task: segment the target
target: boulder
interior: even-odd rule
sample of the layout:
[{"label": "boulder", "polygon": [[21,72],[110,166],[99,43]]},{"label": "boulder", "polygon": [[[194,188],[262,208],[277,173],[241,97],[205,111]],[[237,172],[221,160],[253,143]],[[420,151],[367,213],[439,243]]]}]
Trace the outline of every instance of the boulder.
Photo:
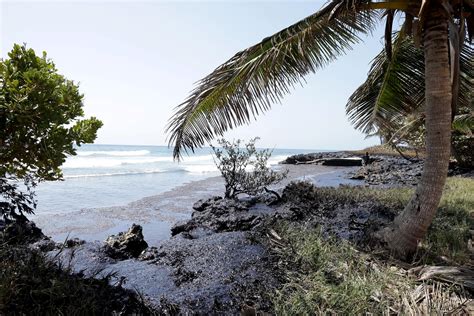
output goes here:
[{"label": "boulder", "polygon": [[64,245],[67,248],[73,248],[84,244],[85,242],[85,240],[82,240],[78,238],[75,238],[71,239],[67,239]]},{"label": "boulder", "polygon": [[138,258],[141,253],[146,249],[147,249],[148,245],[144,238],[142,231],[142,227],[139,225],[132,224],[131,228],[126,232],[121,232],[117,235],[112,235],[107,238],[105,248],[106,252],[110,257],[118,259],[134,258]]}]

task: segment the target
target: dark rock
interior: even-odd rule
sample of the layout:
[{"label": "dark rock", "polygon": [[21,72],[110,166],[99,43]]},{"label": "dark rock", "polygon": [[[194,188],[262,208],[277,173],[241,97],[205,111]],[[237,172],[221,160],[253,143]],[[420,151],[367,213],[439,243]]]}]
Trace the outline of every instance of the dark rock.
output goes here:
[{"label": "dark rock", "polygon": [[372,157],[373,161],[368,165],[364,166],[349,176],[351,179],[364,180],[367,184],[372,185],[395,186],[407,186],[416,185],[420,177],[423,166],[423,162],[419,160],[408,161],[401,157],[383,156],[379,156],[375,157]]},{"label": "dark rock", "polygon": [[41,240],[40,240],[32,244],[31,243],[31,248],[39,250],[45,252],[53,251],[54,250],[60,248],[60,244],[59,244],[48,238],[46,238]]},{"label": "dark rock", "polygon": [[360,166],[364,165],[362,159],[348,158],[329,158],[331,159],[326,159],[325,158],[321,165],[330,166]]},{"label": "dark rock", "polygon": [[148,246],[147,242],[144,239],[142,231],[142,227],[139,225],[132,224],[131,228],[126,232],[121,232],[117,235],[109,236],[105,242],[106,243],[105,248],[106,253],[111,257],[117,259],[124,259],[132,257],[137,258]]},{"label": "dark rock", "polygon": [[354,175],[350,177],[350,179],[357,180],[364,180],[366,177],[366,175],[362,173],[358,173],[354,174]]},{"label": "dark rock", "polygon": [[166,252],[161,251],[156,247],[149,247],[142,252],[138,258],[139,260],[143,261],[147,261],[156,260],[165,256],[166,256]]},{"label": "dark rock", "polygon": [[195,213],[194,211],[191,219],[187,221],[182,221],[175,224],[171,229],[172,236],[182,234],[182,237],[189,239],[199,238],[208,235],[213,232],[242,231],[246,231],[259,224],[261,220],[261,216],[258,211],[253,212],[249,212],[249,208],[256,204],[256,200],[251,198],[239,200],[231,199],[225,199],[218,197],[214,197],[204,201],[201,200],[194,204]]},{"label": "dark rock", "polygon": [[331,159],[343,158],[354,157],[354,155],[350,153],[342,152],[323,152],[319,153],[300,154],[291,156],[280,162],[280,164],[322,164],[324,160]]},{"label": "dark rock", "polygon": [[75,238],[71,239],[67,239],[64,246],[67,248],[71,248],[76,247],[85,243],[85,240],[82,240],[78,238]]},{"label": "dark rock", "polygon": [[180,221],[175,224],[171,227],[171,235],[174,236],[181,233],[186,232],[188,232],[196,228],[198,225],[195,221],[191,220],[183,220],[185,221]]},{"label": "dark rock", "polygon": [[202,199],[199,200],[193,204],[193,209],[199,212],[204,210],[208,207],[212,205],[216,202],[223,199],[223,198],[219,196],[216,196],[206,200]]}]

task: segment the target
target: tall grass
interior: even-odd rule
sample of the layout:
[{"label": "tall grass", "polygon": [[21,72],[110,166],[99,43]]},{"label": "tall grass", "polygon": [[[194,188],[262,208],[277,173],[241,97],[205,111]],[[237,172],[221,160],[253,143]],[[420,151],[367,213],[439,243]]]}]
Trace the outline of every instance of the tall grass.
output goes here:
[{"label": "tall grass", "polygon": [[[286,283],[277,293],[274,300],[276,312],[281,315],[311,315],[318,314],[351,315],[371,313],[388,315],[393,314],[439,314],[457,312],[462,314],[467,295],[462,288],[456,285],[431,281],[422,283],[418,282],[410,276],[404,268],[373,253],[360,251],[346,241],[333,238],[323,238],[319,229],[308,229],[294,223],[281,222],[275,228],[282,239],[274,248],[280,259],[280,265],[286,276]],[[437,216],[430,228],[427,238],[421,245],[419,254],[416,259],[418,264],[438,264],[440,256],[453,264],[473,264],[472,249],[470,245],[471,233],[474,229],[474,180],[461,178],[449,178],[438,211]],[[395,214],[401,210],[410,197],[412,190],[407,188],[375,189],[360,187],[320,188],[308,187],[306,193],[301,196],[306,200],[318,200],[315,204],[352,205],[369,201],[378,208],[384,208]]]}]

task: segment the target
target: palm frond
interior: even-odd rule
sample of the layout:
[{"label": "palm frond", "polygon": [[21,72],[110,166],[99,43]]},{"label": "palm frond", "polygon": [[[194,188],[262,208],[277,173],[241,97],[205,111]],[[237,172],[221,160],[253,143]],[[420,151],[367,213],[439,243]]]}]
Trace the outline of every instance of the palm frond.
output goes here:
[{"label": "palm frond", "polygon": [[371,33],[378,18],[376,13],[361,9],[363,4],[371,1],[353,0],[349,1],[333,0],[318,12],[263,40],[259,43],[237,54],[199,82],[188,98],[177,107],[167,127],[170,145],[174,145],[174,157],[180,159],[183,149],[187,152],[203,145],[217,135],[221,135],[229,129],[243,124],[247,124],[259,114],[269,109],[273,103],[279,102],[295,84],[303,83],[305,75],[316,71],[346,52],[352,45],[361,41],[360,34]]},{"label": "palm frond", "polygon": [[369,72],[367,80],[351,95],[346,106],[346,111],[352,124],[358,129],[366,133],[370,133],[380,128],[391,128],[391,121],[398,116],[403,116],[409,113],[421,103],[424,97],[424,73],[423,52],[415,47],[411,39],[403,36],[397,35],[394,40],[392,58],[389,59],[385,50],[382,50],[374,59]]},{"label": "palm frond", "polygon": [[[394,129],[399,121],[415,111],[423,111],[425,99],[424,81],[424,58],[423,51],[417,48],[411,38],[398,35],[395,36],[393,54],[392,59],[389,59],[385,51],[381,51],[374,59],[366,80],[351,96],[346,106],[346,111],[352,124],[358,129],[368,134],[381,129]],[[460,81],[458,101],[458,108],[468,107],[470,100],[469,96],[472,89],[472,81],[474,77],[474,69],[473,65],[474,55],[474,49],[469,45],[464,45],[460,53]]]},{"label": "palm frond", "polygon": [[474,131],[474,112],[458,115],[454,118],[452,126],[454,130],[466,135],[472,135]]}]

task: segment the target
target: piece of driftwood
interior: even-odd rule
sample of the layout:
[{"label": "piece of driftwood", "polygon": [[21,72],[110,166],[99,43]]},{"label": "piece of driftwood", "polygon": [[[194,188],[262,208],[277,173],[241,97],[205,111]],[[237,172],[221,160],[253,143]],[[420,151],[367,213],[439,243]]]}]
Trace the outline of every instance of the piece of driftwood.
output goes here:
[{"label": "piece of driftwood", "polygon": [[408,272],[413,275],[417,276],[418,280],[422,281],[430,279],[457,284],[461,285],[470,290],[474,290],[474,270],[465,267],[447,266],[421,266],[410,269]]},{"label": "piece of driftwood", "polygon": [[318,164],[325,160],[323,159],[314,159],[316,160],[304,161],[296,161],[295,165],[306,164]]}]

